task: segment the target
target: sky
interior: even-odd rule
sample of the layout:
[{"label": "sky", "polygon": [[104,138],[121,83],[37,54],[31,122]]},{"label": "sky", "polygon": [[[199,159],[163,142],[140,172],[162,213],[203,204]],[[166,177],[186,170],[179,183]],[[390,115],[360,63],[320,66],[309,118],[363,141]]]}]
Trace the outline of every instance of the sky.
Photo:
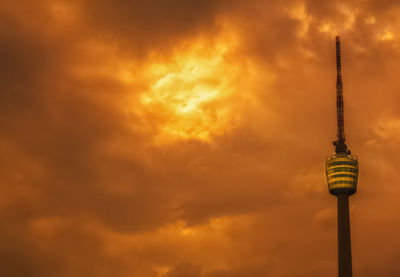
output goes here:
[{"label": "sky", "polygon": [[400,194],[400,35],[399,2],[388,0],[321,1],[199,0],[114,0],[0,0],[0,276],[78,277],[82,276],[187,277],[337,277],[336,199],[328,193],[324,172],[325,157],[334,152],[332,143],[336,134],[335,85],[335,35],[341,36],[345,111],[345,130],[349,147],[359,157],[360,167],[358,191],[350,200],[353,265],[354,276],[400,276],[399,200]]}]

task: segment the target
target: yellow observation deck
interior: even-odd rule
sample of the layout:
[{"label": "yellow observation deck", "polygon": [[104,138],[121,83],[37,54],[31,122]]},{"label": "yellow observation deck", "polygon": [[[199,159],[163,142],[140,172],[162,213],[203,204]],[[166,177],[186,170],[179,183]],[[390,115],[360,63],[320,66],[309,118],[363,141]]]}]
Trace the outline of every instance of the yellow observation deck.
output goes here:
[{"label": "yellow observation deck", "polygon": [[337,153],[327,157],[325,167],[326,171],[326,175],[328,186],[329,192],[334,195],[337,195],[341,193],[348,195],[352,195],[356,192],[358,179],[359,166],[357,156],[345,153]]}]

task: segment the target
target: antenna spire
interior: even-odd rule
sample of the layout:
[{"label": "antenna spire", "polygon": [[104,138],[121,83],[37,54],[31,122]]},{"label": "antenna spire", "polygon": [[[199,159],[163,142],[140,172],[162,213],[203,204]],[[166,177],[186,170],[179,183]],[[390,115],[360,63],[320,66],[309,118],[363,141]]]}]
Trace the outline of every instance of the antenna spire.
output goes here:
[{"label": "antenna spire", "polygon": [[337,95],[337,99],[336,103],[337,107],[337,141],[333,142],[335,146],[336,153],[348,153],[347,146],[345,143],[344,124],[344,114],[343,91],[343,87],[341,73],[341,60],[340,39],[338,35],[336,38],[336,56],[337,78],[336,87]]}]

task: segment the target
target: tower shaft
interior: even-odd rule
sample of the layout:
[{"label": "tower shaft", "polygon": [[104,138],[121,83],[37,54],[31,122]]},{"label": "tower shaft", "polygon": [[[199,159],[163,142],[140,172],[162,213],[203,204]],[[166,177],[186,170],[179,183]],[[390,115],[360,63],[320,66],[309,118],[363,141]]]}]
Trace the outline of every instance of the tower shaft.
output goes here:
[{"label": "tower shaft", "polygon": [[339,194],[337,197],[337,208],[338,230],[338,277],[352,277],[352,263],[351,248],[350,227],[349,204],[349,196],[345,194]]}]

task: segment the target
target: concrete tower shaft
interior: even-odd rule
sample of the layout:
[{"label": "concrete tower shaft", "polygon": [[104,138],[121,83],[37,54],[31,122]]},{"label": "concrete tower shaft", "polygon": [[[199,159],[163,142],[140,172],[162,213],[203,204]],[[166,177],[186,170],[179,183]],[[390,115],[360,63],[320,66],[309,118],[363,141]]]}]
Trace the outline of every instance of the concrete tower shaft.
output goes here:
[{"label": "concrete tower shaft", "polygon": [[352,264],[351,243],[350,226],[349,203],[349,196],[345,194],[339,194],[337,197],[337,204],[338,244],[338,277],[352,277]]}]

